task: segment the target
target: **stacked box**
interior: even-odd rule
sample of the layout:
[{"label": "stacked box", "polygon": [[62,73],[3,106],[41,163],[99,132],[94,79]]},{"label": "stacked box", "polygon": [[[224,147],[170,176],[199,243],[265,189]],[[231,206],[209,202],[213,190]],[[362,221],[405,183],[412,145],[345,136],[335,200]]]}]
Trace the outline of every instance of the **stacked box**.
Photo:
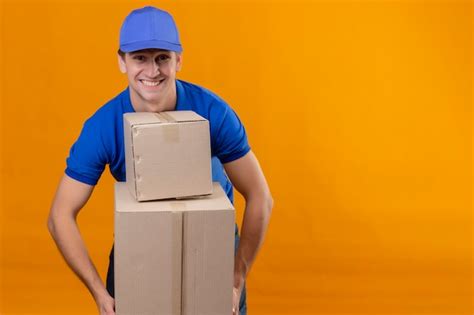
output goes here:
[{"label": "stacked box", "polygon": [[181,314],[185,315],[198,314],[215,315],[232,314],[233,267],[234,257],[234,209],[218,182],[214,184],[214,194],[200,198],[184,200],[137,202],[129,192],[125,183],[115,183],[115,293],[117,314]]},{"label": "stacked box", "polygon": [[134,197],[139,201],[184,197],[212,194],[211,159],[209,129],[209,122],[205,119],[192,111],[174,111],[172,112],[152,113],[148,112],[128,113],[124,115],[124,134],[127,184]]}]

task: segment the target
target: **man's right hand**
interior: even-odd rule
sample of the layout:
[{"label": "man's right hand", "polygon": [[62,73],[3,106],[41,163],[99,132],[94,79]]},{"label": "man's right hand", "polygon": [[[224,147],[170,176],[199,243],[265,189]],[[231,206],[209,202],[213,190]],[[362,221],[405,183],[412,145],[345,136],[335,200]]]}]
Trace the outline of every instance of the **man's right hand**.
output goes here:
[{"label": "man's right hand", "polygon": [[115,314],[114,307],[114,300],[108,293],[103,282],[90,258],[86,247],[79,230],[76,220],[77,215],[86,203],[92,193],[94,186],[88,185],[64,175],[58,187],[50,212],[48,219],[48,228],[60,252],[69,266],[80,279],[87,287],[94,298],[99,309],[100,314]]},{"label": "man's right hand", "polygon": [[115,315],[115,303],[114,298],[113,298],[107,293],[106,293],[96,298],[96,302],[99,312],[100,315]]}]

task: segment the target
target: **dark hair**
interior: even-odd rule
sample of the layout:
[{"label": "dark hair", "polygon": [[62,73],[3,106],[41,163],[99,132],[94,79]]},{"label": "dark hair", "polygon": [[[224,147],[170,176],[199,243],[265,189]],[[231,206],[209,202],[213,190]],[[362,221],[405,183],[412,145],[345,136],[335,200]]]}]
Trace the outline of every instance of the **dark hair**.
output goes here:
[{"label": "dark hair", "polygon": [[[120,49],[118,49],[117,53],[123,58],[125,58],[126,53],[124,52]],[[171,51],[173,52],[177,55],[181,55],[181,52],[179,52]]]}]

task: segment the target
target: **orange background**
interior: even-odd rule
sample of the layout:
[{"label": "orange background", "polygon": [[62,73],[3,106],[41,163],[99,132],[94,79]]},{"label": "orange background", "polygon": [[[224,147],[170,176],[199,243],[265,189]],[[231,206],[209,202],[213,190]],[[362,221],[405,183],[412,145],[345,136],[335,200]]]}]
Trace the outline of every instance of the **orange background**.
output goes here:
[{"label": "orange background", "polygon": [[[472,72],[472,1],[256,1],[163,1],[150,3],[172,12],[178,24],[184,49],[184,66],[178,77],[208,87],[229,102],[245,124],[252,147],[262,164],[276,202],[267,238],[248,279],[248,314],[473,314],[472,305]],[[126,86],[126,78],[118,72],[116,57],[120,24],[129,11],[151,2],[135,1],[1,1],[1,181],[0,314],[96,314],[96,305],[86,289],[66,266],[47,231],[45,220],[69,150],[87,117]],[[81,231],[100,274],[105,277],[113,230],[113,180],[107,169],[88,204],[79,217]],[[238,220],[242,219],[242,199],[238,198]]]}]

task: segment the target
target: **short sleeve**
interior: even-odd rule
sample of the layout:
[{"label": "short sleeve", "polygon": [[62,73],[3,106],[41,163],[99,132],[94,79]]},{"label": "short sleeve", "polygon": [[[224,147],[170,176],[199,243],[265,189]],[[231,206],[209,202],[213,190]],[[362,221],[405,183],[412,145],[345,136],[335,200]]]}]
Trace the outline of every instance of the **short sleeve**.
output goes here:
[{"label": "short sleeve", "polygon": [[79,137],[73,145],[70,150],[69,156],[66,161],[67,166],[65,172],[70,177],[86,184],[92,185],[96,185],[107,164],[107,155],[101,137],[100,126],[90,119],[84,123],[83,128]]},{"label": "short sleeve", "polygon": [[237,115],[225,102],[217,102],[211,108],[210,124],[211,126],[211,144],[212,154],[218,157],[222,164],[236,160],[245,155],[250,151],[250,147],[248,141],[245,129]]}]

